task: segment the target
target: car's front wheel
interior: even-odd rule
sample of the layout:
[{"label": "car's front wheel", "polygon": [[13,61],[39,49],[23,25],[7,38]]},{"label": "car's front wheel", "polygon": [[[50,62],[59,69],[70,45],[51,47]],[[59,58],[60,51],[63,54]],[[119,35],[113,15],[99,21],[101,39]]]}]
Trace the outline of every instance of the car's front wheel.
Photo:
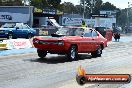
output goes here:
[{"label": "car's front wheel", "polygon": [[42,59],[47,55],[47,51],[42,51],[44,50],[37,49],[38,56]]},{"label": "car's front wheel", "polygon": [[91,53],[92,57],[101,57],[102,51],[102,49],[100,45],[99,45],[96,51]]},{"label": "car's front wheel", "polygon": [[67,52],[67,55],[68,59],[74,61],[72,60],[77,60],[78,56],[77,50],[77,46],[73,45],[70,47],[68,54]]}]

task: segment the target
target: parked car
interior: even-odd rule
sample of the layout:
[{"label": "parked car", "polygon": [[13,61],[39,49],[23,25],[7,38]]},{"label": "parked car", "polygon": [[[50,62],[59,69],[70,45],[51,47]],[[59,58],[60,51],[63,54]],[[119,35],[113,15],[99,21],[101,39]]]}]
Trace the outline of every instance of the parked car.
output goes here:
[{"label": "parked car", "polygon": [[0,38],[6,38],[10,39],[19,38],[30,38],[34,36],[35,36],[36,32],[36,30],[33,30],[35,29],[29,27],[27,24],[19,23],[5,23],[5,24],[1,26],[0,31]]},{"label": "parked car", "polygon": [[112,41],[113,29],[106,27],[95,27],[96,32],[97,31],[105,38],[109,41]]},{"label": "parked car", "polygon": [[90,54],[94,57],[100,57],[102,53],[102,51],[107,45],[107,39],[104,38],[100,33],[95,30],[91,28],[75,27],[63,27],[59,29],[58,30],[55,34],[51,34],[51,36],[38,36],[33,38],[33,43],[35,48],[37,48],[38,57],[43,58],[48,54],[46,53],[57,54],[63,54],[67,55],[68,59],[70,60],[74,60],[78,59],[78,53],[92,53]]}]

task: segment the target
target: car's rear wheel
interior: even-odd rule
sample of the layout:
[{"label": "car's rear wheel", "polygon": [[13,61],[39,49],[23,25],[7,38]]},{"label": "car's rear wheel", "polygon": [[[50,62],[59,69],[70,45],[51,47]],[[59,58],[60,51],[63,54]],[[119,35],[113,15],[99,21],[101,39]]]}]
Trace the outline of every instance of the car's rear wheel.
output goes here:
[{"label": "car's rear wheel", "polygon": [[99,45],[96,51],[91,53],[92,57],[101,57],[102,51],[102,49],[100,45]]},{"label": "car's rear wheel", "polygon": [[30,32],[27,36],[27,39],[31,39],[33,37],[31,33]]},{"label": "car's rear wheel", "polygon": [[74,61],[72,60],[77,60],[78,56],[77,50],[77,46],[73,45],[70,47],[68,54],[67,52],[67,55],[68,59]]},{"label": "car's rear wheel", "polygon": [[42,59],[47,55],[47,51],[42,51],[44,50],[37,49],[38,56]]},{"label": "car's rear wheel", "polygon": [[8,39],[13,39],[13,34],[11,33],[8,34]]}]

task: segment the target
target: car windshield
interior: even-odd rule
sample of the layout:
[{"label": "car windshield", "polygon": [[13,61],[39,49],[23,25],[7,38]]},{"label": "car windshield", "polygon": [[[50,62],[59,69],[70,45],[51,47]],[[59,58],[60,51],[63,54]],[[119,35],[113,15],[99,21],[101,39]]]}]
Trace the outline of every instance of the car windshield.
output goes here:
[{"label": "car windshield", "polygon": [[5,24],[0,27],[2,28],[14,28],[15,27],[15,23],[5,23]]},{"label": "car windshield", "polygon": [[84,30],[80,28],[62,28],[58,29],[59,30],[55,33],[58,35],[73,36],[81,36]]}]

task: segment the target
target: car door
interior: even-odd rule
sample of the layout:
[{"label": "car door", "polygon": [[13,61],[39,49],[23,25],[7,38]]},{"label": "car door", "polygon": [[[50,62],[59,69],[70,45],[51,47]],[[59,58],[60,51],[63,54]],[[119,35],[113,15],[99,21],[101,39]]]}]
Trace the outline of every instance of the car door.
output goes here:
[{"label": "car door", "polygon": [[92,48],[93,48],[92,42],[93,44],[92,35],[92,31],[90,30],[85,30],[82,38],[82,43],[81,41],[82,45],[83,52],[89,52],[93,50]]},{"label": "car door", "polygon": [[28,33],[30,30],[29,26],[25,24],[23,24],[22,28],[23,26],[23,37],[27,37]]},{"label": "car door", "polygon": [[16,23],[16,31],[15,32],[16,38],[21,38],[23,36],[23,32],[22,23]]},{"label": "car door", "polygon": [[96,50],[99,43],[99,37],[97,32],[93,30],[92,33],[92,51],[95,51]]},{"label": "car door", "polygon": [[84,31],[84,29],[82,28],[73,28],[70,30],[74,30],[73,33],[74,36],[78,36],[76,40],[75,41],[75,42],[78,46],[78,52],[82,53],[83,51],[84,53],[84,48],[83,50],[84,46],[85,43],[84,42],[83,36],[82,38]]}]

